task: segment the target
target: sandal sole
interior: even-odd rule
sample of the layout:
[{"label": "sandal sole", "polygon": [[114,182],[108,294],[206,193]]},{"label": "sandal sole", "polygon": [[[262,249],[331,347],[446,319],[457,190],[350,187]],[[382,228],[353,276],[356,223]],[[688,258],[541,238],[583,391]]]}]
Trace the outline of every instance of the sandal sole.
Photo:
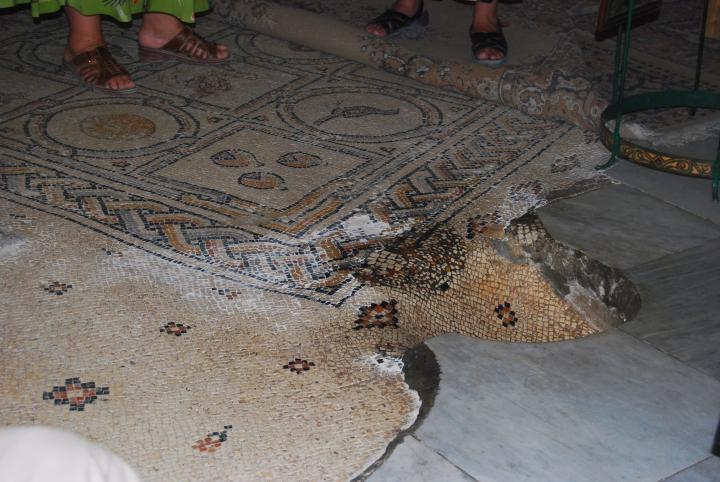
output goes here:
[{"label": "sandal sole", "polygon": [[219,59],[208,58],[204,59],[196,59],[187,55],[163,49],[155,49],[144,47],[139,47],[139,54],[140,62],[145,63],[160,63],[173,60],[189,64],[197,65],[201,64],[206,65],[213,65],[222,64],[228,62],[231,58],[230,53],[227,58]]},{"label": "sandal sole", "polygon": [[496,68],[500,66],[506,62],[506,58],[504,57],[500,59],[493,60],[485,59],[478,59],[474,57],[473,58],[473,63],[482,65],[487,66],[492,68]]},{"label": "sandal sole", "polygon": [[124,89],[114,89],[95,85],[86,81],[78,74],[73,66],[63,59],[62,68],[66,76],[75,79],[73,80],[79,81],[82,86],[89,88],[95,92],[120,96],[133,94],[137,93],[138,89],[137,86]]}]

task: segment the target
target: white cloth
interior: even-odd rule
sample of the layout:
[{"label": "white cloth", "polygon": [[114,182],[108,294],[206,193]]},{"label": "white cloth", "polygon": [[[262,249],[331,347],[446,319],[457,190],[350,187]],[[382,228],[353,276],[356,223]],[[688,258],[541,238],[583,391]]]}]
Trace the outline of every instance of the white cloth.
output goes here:
[{"label": "white cloth", "polygon": [[0,482],[140,482],[139,478],[131,467],[120,458],[103,448],[88,441],[73,433],[47,427],[35,426],[0,428]]}]

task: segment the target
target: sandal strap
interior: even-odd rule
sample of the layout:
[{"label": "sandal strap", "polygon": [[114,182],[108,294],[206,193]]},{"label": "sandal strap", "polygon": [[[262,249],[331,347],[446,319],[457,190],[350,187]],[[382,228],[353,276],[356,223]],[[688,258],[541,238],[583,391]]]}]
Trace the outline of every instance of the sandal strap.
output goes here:
[{"label": "sandal strap", "polygon": [[472,46],[472,51],[476,54],[479,50],[488,49],[492,49],[501,53],[505,56],[508,51],[508,46],[507,41],[501,30],[496,32],[472,32],[470,35]]},{"label": "sandal strap", "polygon": [[197,53],[202,52],[207,53],[208,57],[217,57],[217,44],[206,40],[189,27],[184,26],[182,30],[174,37],[164,45],[161,49],[165,50],[172,51],[186,55],[191,58],[201,58]]},{"label": "sandal strap", "polygon": [[114,58],[106,46],[102,45],[90,51],[79,54],[72,58],[71,63],[79,75],[88,82],[94,85],[102,87],[112,78],[122,76],[130,76],[129,72],[120,64]]},{"label": "sandal strap", "polygon": [[412,17],[397,11],[389,9],[377,17],[371,20],[367,25],[376,24],[380,25],[385,30],[385,34],[387,35],[400,29],[419,18],[424,14],[424,2],[421,1],[416,12]]}]

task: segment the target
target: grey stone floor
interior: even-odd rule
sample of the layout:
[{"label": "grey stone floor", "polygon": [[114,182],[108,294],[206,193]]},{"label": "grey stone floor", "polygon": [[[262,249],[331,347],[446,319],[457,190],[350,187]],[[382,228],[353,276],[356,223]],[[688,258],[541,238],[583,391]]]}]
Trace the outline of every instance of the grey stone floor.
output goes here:
[{"label": "grey stone floor", "polygon": [[720,204],[711,202],[709,182],[656,172],[622,161],[608,172],[618,183],[551,204],[538,212],[549,231],[558,239],[626,272],[637,285],[644,301],[639,315],[627,324],[596,336],[570,342],[547,344],[508,344],[447,335],[428,341],[442,369],[439,391],[427,418],[399,444],[381,466],[368,479],[374,481],[642,481],[703,482],[720,481],[720,459],[710,454],[720,413]]}]

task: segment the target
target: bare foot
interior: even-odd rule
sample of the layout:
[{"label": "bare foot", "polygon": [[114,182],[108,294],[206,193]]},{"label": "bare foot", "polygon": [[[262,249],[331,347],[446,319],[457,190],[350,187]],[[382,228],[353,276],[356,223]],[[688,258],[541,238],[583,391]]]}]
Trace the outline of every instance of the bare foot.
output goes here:
[{"label": "bare foot", "polygon": [[[96,15],[83,15],[72,7],[66,6],[65,11],[70,28],[67,45],[64,51],[63,57],[66,62],[72,63],[72,59],[81,54],[91,51],[105,44],[101,28],[100,16]],[[135,84],[129,75],[119,75],[111,78],[103,85],[99,86],[115,90],[122,90],[134,88]],[[90,71],[85,74],[84,80],[92,83],[90,79]]]},{"label": "bare foot", "polygon": [[[498,6],[496,1],[491,3],[477,2],[475,4],[473,15],[473,20],[471,28],[472,33],[478,32],[485,33],[501,31],[501,25],[498,19],[497,14]],[[504,57],[504,53],[492,48],[486,48],[476,51],[475,55],[478,60],[499,60]]]}]

